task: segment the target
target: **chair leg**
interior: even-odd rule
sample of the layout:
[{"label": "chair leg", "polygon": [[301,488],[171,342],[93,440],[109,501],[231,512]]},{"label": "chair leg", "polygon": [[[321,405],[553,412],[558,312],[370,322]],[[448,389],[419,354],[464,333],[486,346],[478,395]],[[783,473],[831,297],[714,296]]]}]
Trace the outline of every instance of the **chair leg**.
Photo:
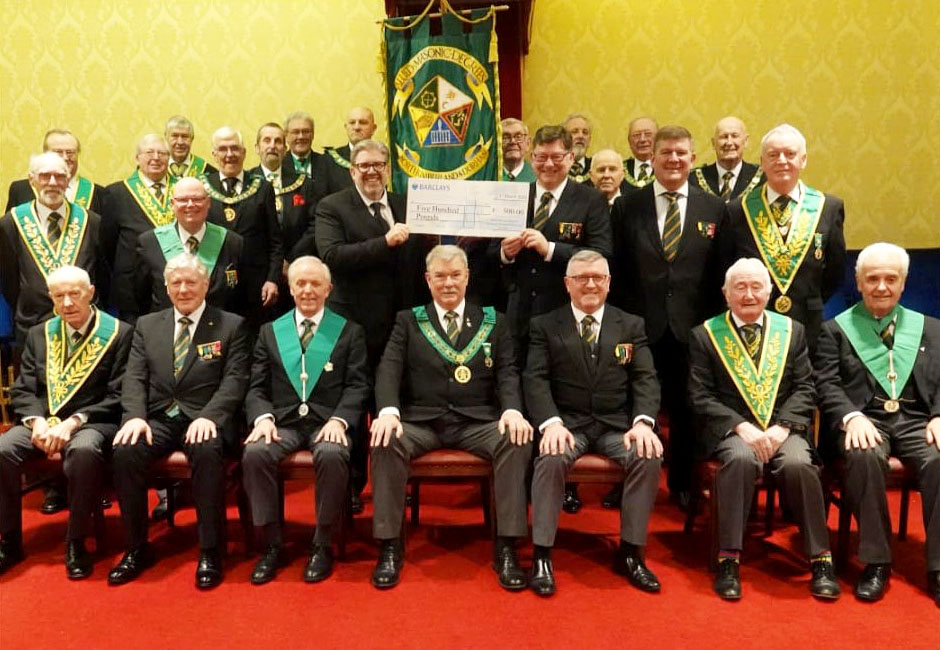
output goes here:
[{"label": "chair leg", "polygon": [[176,500],[177,485],[174,481],[166,486],[166,507],[167,513],[166,520],[169,528],[175,528],[175,515],[177,507],[177,498]]},{"label": "chair leg", "polygon": [[420,494],[420,479],[412,479],[411,504],[411,524],[417,526],[419,522]]},{"label": "chair leg", "polygon": [[711,487],[709,502],[710,506],[710,512],[708,522],[708,532],[710,552],[709,562],[709,566],[712,571],[717,571],[717,558],[719,550],[719,514],[717,488],[717,481],[714,481]]},{"label": "chair leg", "polygon": [[239,520],[243,533],[245,553],[247,557],[252,554],[254,550],[254,527],[247,495],[242,482],[239,477],[236,487],[236,499],[239,516]]},{"label": "chair leg", "polygon": [[900,510],[899,518],[898,539],[900,541],[907,541],[908,516],[910,503],[910,489],[906,484],[901,489]]},{"label": "chair leg", "polygon": [[839,508],[839,518],[837,536],[836,563],[839,568],[843,567],[847,565],[849,558],[849,551],[850,531],[852,518],[852,514],[846,502],[844,488],[843,488],[838,502]]}]

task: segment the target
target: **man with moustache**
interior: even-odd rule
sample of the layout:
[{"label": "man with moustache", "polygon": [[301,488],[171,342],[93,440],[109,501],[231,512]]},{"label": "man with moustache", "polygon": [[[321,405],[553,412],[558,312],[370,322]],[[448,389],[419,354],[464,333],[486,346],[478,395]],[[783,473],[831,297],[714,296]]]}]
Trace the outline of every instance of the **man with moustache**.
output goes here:
[{"label": "man with moustache", "polygon": [[277,220],[273,187],[262,178],[245,172],[244,167],[246,152],[240,132],[228,126],[222,126],[212,136],[213,154],[220,169],[203,177],[202,183],[212,202],[208,220],[239,234],[245,242],[241,260],[241,294],[244,304],[237,312],[245,316],[254,331],[266,320],[278,297],[278,281],[282,273],[283,253],[281,235]]},{"label": "man with moustache", "polygon": [[612,294],[611,303],[643,318],[663,394],[663,407],[669,417],[668,462],[668,484],[672,498],[683,508],[687,507],[690,496],[694,449],[694,438],[687,390],[689,333],[693,327],[721,310],[716,237],[725,203],[689,184],[688,176],[695,158],[691,134],[682,126],[665,126],[657,131],[653,145],[652,170],[655,178],[651,183],[616,200],[611,216],[615,237]]},{"label": "man with moustache", "polygon": [[259,127],[256,137],[255,151],[259,158],[259,165],[249,170],[252,175],[260,175],[271,184],[280,183],[280,177],[281,165],[287,151],[284,131],[280,124],[273,122],[268,122]]},{"label": "man with moustache", "polygon": [[192,122],[182,115],[176,115],[169,118],[165,126],[164,136],[169,147],[171,157],[169,161],[168,169],[171,176],[175,179],[186,177],[193,177],[198,178],[208,173],[216,171],[206,160],[192,153],[191,149],[194,138],[194,128]]},{"label": "man with moustache", "polygon": [[169,149],[164,139],[158,134],[147,134],[138,141],[136,147],[137,168],[128,178],[109,185],[106,189],[102,219],[102,240],[112,271],[110,302],[121,319],[133,323],[138,310],[134,291],[137,238],[145,231],[171,223],[173,216],[170,200],[173,185],[176,179],[168,174]]},{"label": "man with moustache", "polygon": [[[120,390],[132,335],[132,328],[90,305],[95,292],[87,272],[75,266],[63,265],[48,275],[49,293],[58,315],[30,329],[18,378],[11,391],[11,402],[20,422],[0,437],[0,575],[23,558],[21,506],[21,465],[32,458],[61,454],[64,473],[68,481],[69,515],[65,560],[67,578],[78,581],[92,575],[93,562],[84,545],[84,540],[93,531],[92,514],[100,496],[106,465],[107,450],[119,419]],[[71,364],[71,371],[65,371],[72,359],[80,360]]]},{"label": "man with moustache", "polygon": [[572,143],[572,154],[573,160],[568,172],[569,177],[581,184],[589,178],[589,171],[591,167],[591,158],[586,156],[591,143],[592,125],[589,119],[581,114],[570,114],[563,123],[563,127],[571,135]]},{"label": "man with moustache", "polygon": [[745,125],[739,118],[732,116],[722,118],[717,124],[711,142],[716,154],[716,162],[695,169],[690,181],[702,190],[720,197],[728,202],[753,189],[763,180],[763,175],[758,166],[743,161],[744,151],[747,145],[749,136]]},{"label": "man with moustache", "polygon": [[350,157],[352,147],[359,142],[365,140],[371,140],[377,128],[372,110],[368,107],[361,106],[350,109],[345,119],[344,126],[348,139],[348,144],[336,148],[332,147],[325,147],[323,157],[326,163],[324,167],[326,175],[327,195],[354,185],[349,171],[351,166]]},{"label": "man with moustache", "polygon": [[[282,196],[282,204],[292,206],[297,214],[303,213],[307,215],[307,229],[303,235],[292,241],[290,253],[294,255],[316,255],[320,254],[316,247],[315,232],[315,218],[317,202],[334,191],[331,187],[330,161],[327,156],[313,151],[312,147],[314,135],[314,120],[307,112],[295,111],[285,118],[284,129],[288,151],[282,162],[280,180],[282,193],[289,193],[290,197]],[[302,220],[288,218],[289,232],[292,235],[299,230]]]},{"label": "man with moustache", "polygon": [[590,171],[590,184],[601,192],[607,200],[608,206],[612,208],[615,200],[621,196],[624,191],[628,191],[624,179],[625,175],[622,156],[616,151],[611,149],[605,149],[598,152],[593,156]]},{"label": "man with moustache", "polygon": [[821,410],[840,443],[845,460],[845,506],[851,509],[858,523],[858,557],[866,565],[854,589],[856,598],[870,603],[881,599],[889,583],[892,563],[891,530],[885,483],[889,456],[896,456],[916,474],[921,497],[926,543],[927,592],[932,601],[940,608],[940,388],[940,366],[937,362],[940,343],[940,321],[899,305],[909,271],[909,257],[905,249],[883,242],[870,245],[858,254],[855,279],[863,300],[823,325],[815,362]]},{"label": "man with moustache", "polygon": [[527,158],[530,150],[531,142],[528,129],[524,122],[515,118],[506,118],[501,121],[503,158],[502,180],[507,181],[525,182],[530,183],[536,180],[535,174]]},{"label": "man with moustache", "polygon": [[628,128],[628,143],[631,150],[632,156],[624,161],[625,181],[632,189],[640,189],[651,183],[654,178],[654,171],[652,165],[653,147],[658,127],[656,120],[650,117],[638,117],[630,121]]},{"label": "man with moustache", "polygon": [[283,559],[278,493],[278,466],[282,459],[301,448],[310,448],[316,472],[316,531],[303,575],[304,582],[313,583],[326,579],[333,571],[332,536],[341,523],[349,475],[349,447],[369,395],[371,386],[363,329],[324,306],[332,287],[329,269],[316,257],[305,256],[293,261],[289,268],[290,291],[296,307],[261,329],[254,353],[250,386],[246,400],[246,412],[250,433],[245,444],[242,463],[245,487],[252,506],[252,521],[262,530],[266,548],[251,573],[251,584],[263,584],[273,579]]},{"label": "man with moustache", "polygon": [[728,203],[720,230],[719,244],[722,269],[742,257],[756,257],[761,259],[770,271],[774,286],[770,302],[773,310],[799,321],[806,327],[808,345],[812,357],[821,326],[825,301],[841,286],[846,256],[846,247],[843,233],[844,205],[842,200],[807,186],[799,179],[807,160],[805,137],[789,123],[772,128],[761,140],[761,165],[766,181],[743,196],[741,200]]}]

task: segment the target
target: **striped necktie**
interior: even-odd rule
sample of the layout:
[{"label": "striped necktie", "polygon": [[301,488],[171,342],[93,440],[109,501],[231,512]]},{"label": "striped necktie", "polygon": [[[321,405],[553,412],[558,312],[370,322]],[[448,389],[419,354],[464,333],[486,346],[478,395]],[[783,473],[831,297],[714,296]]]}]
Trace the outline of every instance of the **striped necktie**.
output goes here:
[{"label": "striped necktie", "polygon": [[50,245],[54,247],[60,238],[62,233],[61,223],[62,217],[60,213],[54,211],[49,214],[47,228],[47,237]]},{"label": "striped necktie", "polygon": [[314,336],[313,321],[309,319],[303,319],[301,323],[304,329],[300,337],[301,349],[305,352],[310,341]]},{"label": "striped necktie", "polygon": [[773,218],[779,229],[784,233],[789,227],[792,214],[791,210],[789,209],[791,201],[790,197],[785,195],[781,195],[770,206]]},{"label": "striped necktie", "polygon": [[585,315],[581,321],[581,338],[586,350],[589,355],[593,353],[596,337],[595,331],[593,326],[596,320],[592,315]]},{"label": "striped necktie", "polygon": [[550,217],[549,208],[553,196],[550,191],[545,191],[541,196],[539,205],[535,212],[533,224],[533,229],[540,230],[546,224]]},{"label": "striped necktie", "polygon": [[678,201],[680,195],[676,192],[667,192],[663,195],[668,199],[669,203],[665,217],[662,240],[664,254],[668,262],[673,261],[677,255],[681,233],[680,211]]},{"label": "striped necktie", "polygon": [[180,330],[174,342],[174,376],[178,376],[182,370],[186,360],[191,339],[189,328],[193,321],[184,315],[177,320],[180,326]]},{"label": "striped necktie", "polygon": [[66,355],[66,359],[67,361],[71,359],[75,352],[80,346],[83,339],[82,333],[75,330],[67,340],[68,341]]},{"label": "striped necktie", "polygon": [[740,332],[748,352],[752,359],[757,362],[760,353],[761,335],[761,325],[758,323],[749,323],[741,326]]},{"label": "striped necktie", "polygon": [[722,176],[723,182],[720,192],[720,197],[723,199],[729,199],[732,189],[731,181],[733,177],[733,173],[730,171],[725,171]]},{"label": "striped necktie", "polygon": [[648,173],[649,163],[644,162],[640,164],[640,170],[637,176],[637,181],[643,181],[649,178],[649,171]]},{"label": "striped necktie", "polygon": [[197,238],[191,235],[186,241],[190,254],[195,255],[197,254],[199,246],[199,242]]},{"label": "striped necktie", "polygon": [[153,194],[156,200],[162,203],[164,198],[163,188],[162,190],[163,185],[161,182],[157,182],[152,185]]},{"label": "striped necktie", "polygon": [[453,311],[447,311],[444,316],[446,323],[446,335],[450,341],[451,345],[455,345],[459,336],[459,330],[457,322],[457,313]]}]

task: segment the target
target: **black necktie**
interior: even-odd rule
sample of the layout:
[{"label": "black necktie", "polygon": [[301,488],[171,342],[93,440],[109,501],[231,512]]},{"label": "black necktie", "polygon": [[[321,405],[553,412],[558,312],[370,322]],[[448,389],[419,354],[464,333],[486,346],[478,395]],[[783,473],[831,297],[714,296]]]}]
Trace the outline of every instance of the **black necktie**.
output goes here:
[{"label": "black necktie", "polygon": [[645,162],[640,164],[640,170],[637,176],[637,180],[641,181],[646,180],[649,176],[648,170],[649,164]]},{"label": "black necktie", "polygon": [[896,323],[895,320],[891,320],[883,329],[880,333],[880,336],[884,344],[889,350],[893,349],[895,334]]},{"label": "black necktie", "polygon": [[372,211],[374,216],[381,225],[384,231],[389,231],[389,226],[382,213],[382,204],[379,202],[374,202],[370,204]]},{"label": "black necktie", "polygon": [[788,227],[789,225],[791,215],[789,210],[789,206],[791,199],[785,195],[781,195],[775,200],[771,206],[771,213],[778,227],[782,230]]},{"label": "black necktie", "polygon": [[228,178],[224,178],[222,182],[224,187],[224,191],[225,195],[229,197],[234,196],[236,187],[237,179],[233,177]]},{"label": "black necktie", "polygon": [[761,325],[758,323],[749,323],[741,326],[740,332],[748,352],[752,359],[756,362],[759,356],[761,340]]}]

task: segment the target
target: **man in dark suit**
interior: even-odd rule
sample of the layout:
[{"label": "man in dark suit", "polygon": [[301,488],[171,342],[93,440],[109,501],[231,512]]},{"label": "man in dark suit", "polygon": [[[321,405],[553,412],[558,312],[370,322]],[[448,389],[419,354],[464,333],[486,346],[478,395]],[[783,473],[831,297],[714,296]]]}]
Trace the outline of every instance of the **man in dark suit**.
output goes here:
[{"label": "man in dark suit", "polygon": [[186,177],[198,178],[217,170],[204,159],[192,153],[192,146],[194,139],[194,126],[189,119],[181,115],[176,115],[169,118],[165,126],[164,136],[169,147],[170,155],[168,170],[171,176],[175,179]]},{"label": "man in dark suit", "polygon": [[798,130],[786,123],[771,129],[761,140],[761,166],[767,182],[754,188],[740,200],[728,203],[720,230],[719,244],[722,270],[741,257],[761,258],[770,271],[774,284],[770,305],[773,310],[793,318],[805,326],[811,357],[814,352],[822,321],[824,303],[842,283],[846,254],[843,232],[844,208],[842,200],[809,187],[800,181],[800,175],[806,164],[806,140]]},{"label": "man in dark suit", "polygon": [[526,229],[516,236],[505,238],[500,242],[499,256],[509,281],[509,293],[507,315],[521,367],[527,349],[529,320],[533,317],[554,310],[567,302],[562,280],[568,260],[579,250],[589,248],[608,256],[612,250],[609,212],[603,197],[597,190],[570,181],[568,173],[572,163],[572,137],[562,126],[542,126],[535,134],[532,160],[537,179],[531,186]]},{"label": "man in dark suit", "polygon": [[359,142],[372,139],[377,127],[372,109],[360,105],[349,110],[344,125],[348,138],[348,144],[340,147],[325,147],[323,158],[327,164],[323,167],[326,173],[327,195],[352,186],[354,183],[350,173],[352,148]]},{"label": "man in dark suit", "polygon": [[604,196],[611,208],[618,197],[629,191],[625,186],[623,161],[622,157],[617,151],[610,149],[603,149],[594,155],[591,163],[589,184],[599,190]]},{"label": "man in dark suit", "polygon": [[716,126],[711,142],[716,155],[716,162],[695,169],[689,180],[699,188],[728,202],[756,187],[764,178],[759,166],[743,161],[743,157],[748,141],[747,128],[739,118],[730,116],[720,119]]},{"label": "man in dark suit", "polygon": [[[65,191],[66,200],[101,215],[103,190],[101,186],[78,174],[79,158],[82,149],[78,138],[70,131],[63,129],[51,129],[44,135],[42,147],[43,152],[51,151],[61,156],[68,166],[68,185]],[[10,184],[5,212],[18,205],[36,199],[36,194],[28,178],[14,181]]]},{"label": "man in dark suit", "polygon": [[242,462],[245,487],[251,502],[253,523],[262,529],[266,547],[251,575],[252,584],[263,584],[273,579],[282,560],[282,539],[278,499],[278,465],[283,458],[304,447],[312,450],[316,475],[316,531],[303,575],[305,583],[325,580],[333,571],[332,534],[341,524],[349,476],[349,446],[370,393],[371,375],[367,362],[363,328],[324,307],[332,286],[328,267],[315,257],[300,257],[289,267],[290,289],[296,308],[262,327],[255,348],[250,387],[246,400],[246,415],[251,432],[246,441]]},{"label": "man in dark suit", "polygon": [[136,249],[138,237],[145,231],[171,223],[173,219],[170,199],[174,178],[168,174],[169,147],[159,134],[149,134],[142,137],[136,145],[137,168],[128,178],[110,185],[106,188],[102,218],[102,243],[112,272],[109,302],[122,319],[133,322],[138,309],[135,295],[136,261]]},{"label": "man in dark suit", "polygon": [[661,587],[655,575],[645,567],[642,552],[647,540],[647,526],[657,493],[662,446],[654,431],[659,404],[659,387],[642,320],[605,304],[610,282],[608,261],[597,251],[584,250],[575,254],[568,263],[565,284],[571,303],[533,320],[527,365],[523,381],[527,410],[542,434],[532,480],[534,564],[528,584],[540,596],[551,596],[556,588],[550,553],[557,529],[565,478],[574,461],[589,450],[613,458],[624,467],[626,478],[622,487],[620,543],[613,569],[642,591],[657,592]]},{"label": "man in dark suit", "polygon": [[123,422],[113,441],[114,482],[127,535],[126,552],[107,577],[114,586],[132,581],[155,560],[147,541],[147,474],[152,461],[182,448],[192,465],[193,495],[196,507],[200,552],[195,581],[198,589],[210,589],[222,581],[224,482],[223,439],[234,444],[237,430],[236,415],[243,402],[248,383],[249,335],[243,318],[207,305],[208,271],[198,258],[184,252],[166,262],[165,274],[167,289],[173,308],[142,316],[136,325],[122,390]]},{"label": "man in dark suit", "polygon": [[242,285],[240,293],[245,305],[237,312],[245,316],[254,332],[267,320],[278,297],[278,281],[282,274],[283,252],[281,234],[277,219],[273,186],[260,177],[245,173],[244,166],[246,153],[241,134],[231,127],[223,126],[215,131],[212,136],[213,154],[220,169],[203,177],[203,184],[212,201],[208,221],[234,231],[244,239],[244,246],[241,264]]},{"label": "man in dark suit", "polygon": [[566,131],[570,134],[572,142],[572,162],[567,175],[576,182],[582,183],[589,179],[589,171],[591,167],[591,158],[586,156],[591,144],[592,130],[592,124],[586,116],[581,114],[571,114],[564,121],[562,125]]},{"label": "man in dark suit", "polygon": [[536,177],[531,165],[527,159],[530,151],[531,145],[528,128],[524,122],[515,118],[506,118],[501,121],[503,158],[502,180],[509,181],[530,183],[535,181]]},{"label": "man in dark suit", "polygon": [[[105,458],[120,417],[120,393],[125,364],[132,337],[131,327],[90,306],[94,291],[86,271],[74,266],[62,266],[49,274],[48,285],[57,316],[30,329],[18,377],[11,391],[12,405],[21,422],[0,437],[0,575],[22,559],[21,482],[21,464],[32,458],[60,453],[67,479],[70,510],[65,559],[67,576],[74,580],[87,578],[92,572],[93,562],[84,545],[84,539],[93,532],[92,514],[99,499],[106,468]],[[72,373],[63,371],[73,358]]]},{"label": "man in dark suit", "polygon": [[466,253],[457,246],[435,246],[428,255],[426,278],[433,299],[430,304],[399,312],[389,341],[376,374],[376,401],[380,410],[371,427],[371,457],[375,507],[372,532],[382,545],[371,583],[380,590],[398,585],[403,559],[401,532],[410,459],[440,447],[460,448],[492,461],[494,474],[497,534],[493,565],[503,589],[524,590],[526,581],[516,556],[515,539],[527,535],[525,474],[531,454],[532,427],[522,416],[522,399],[511,338],[503,320],[492,307],[481,308],[465,300],[469,272]]},{"label": "man in dark suit", "polygon": [[240,235],[215,224],[207,223],[210,201],[201,180],[185,176],[177,182],[173,189],[172,206],[175,218],[173,223],[140,234],[137,249],[137,286],[138,316],[167,308],[171,304],[165,287],[164,270],[167,260],[185,251],[197,256],[210,271],[210,283],[207,299],[208,304],[227,311],[234,311],[238,308],[240,268],[244,240]]},{"label": "man in dark suit", "polygon": [[770,275],[759,259],[748,258],[737,261],[727,272],[723,290],[729,309],[693,329],[690,340],[690,392],[692,405],[701,422],[700,439],[705,455],[716,459],[722,464],[716,479],[719,547],[718,569],[713,588],[722,599],[735,600],[741,597],[739,567],[744,531],[754,495],[755,484],[766,463],[800,526],[812,574],[810,593],[819,599],[835,599],[841,594],[831,559],[825,502],[814,450],[810,441],[815,393],[803,326],[785,317],[765,310],[771,289]]},{"label": "man in dark suit", "polygon": [[625,194],[644,187],[653,182],[654,176],[652,161],[654,150],[654,141],[659,127],[655,119],[646,116],[634,118],[628,125],[628,143],[631,150],[632,156],[624,161],[625,176],[624,180],[629,187]]},{"label": "man in dark suit", "polygon": [[856,282],[864,300],[823,325],[816,356],[817,383],[821,409],[832,430],[844,442],[846,502],[858,521],[859,558],[866,566],[855,587],[855,596],[862,601],[878,601],[884,594],[890,575],[892,557],[890,540],[891,532],[885,484],[889,456],[895,456],[916,472],[921,495],[926,536],[927,583],[929,597],[940,607],[940,365],[937,358],[940,347],[940,321],[899,305],[909,267],[909,256],[904,249],[888,243],[875,243],[860,251],[856,267]]},{"label": "man in dark suit", "polygon": [[663,406],[669,417],[668,460],[668,484],[672,497],[683,509],[688,503],[691,485],[694,439],[686,388],[688,371],[688,339],[691,328],[722,309],[718,278],[716,237],[724,202],[689,185],[688,177],[694,158],[693,142],[689,131],[680,126],[664,126],[656,132],[652,163],[655,179],[644,188],[617,199],[611,214],[615,243],[611,304],[643,317],[662,389]]},{"label": "man in dark suit", "polygon": [[47,276],[59,266],[72,265],[85,269],[91,278],[95,278],[104,273],[100,243],[101,216],[67,200],[66,193],[69,175],[67,161],[51,151],[31,157],[29,179],[35,191],[35,198],[15,206],[0,219],[0,277],[4,296],[14,313],[17,347],[23,347],[29,329],[53,316],[53,303],[48,293]]}]

